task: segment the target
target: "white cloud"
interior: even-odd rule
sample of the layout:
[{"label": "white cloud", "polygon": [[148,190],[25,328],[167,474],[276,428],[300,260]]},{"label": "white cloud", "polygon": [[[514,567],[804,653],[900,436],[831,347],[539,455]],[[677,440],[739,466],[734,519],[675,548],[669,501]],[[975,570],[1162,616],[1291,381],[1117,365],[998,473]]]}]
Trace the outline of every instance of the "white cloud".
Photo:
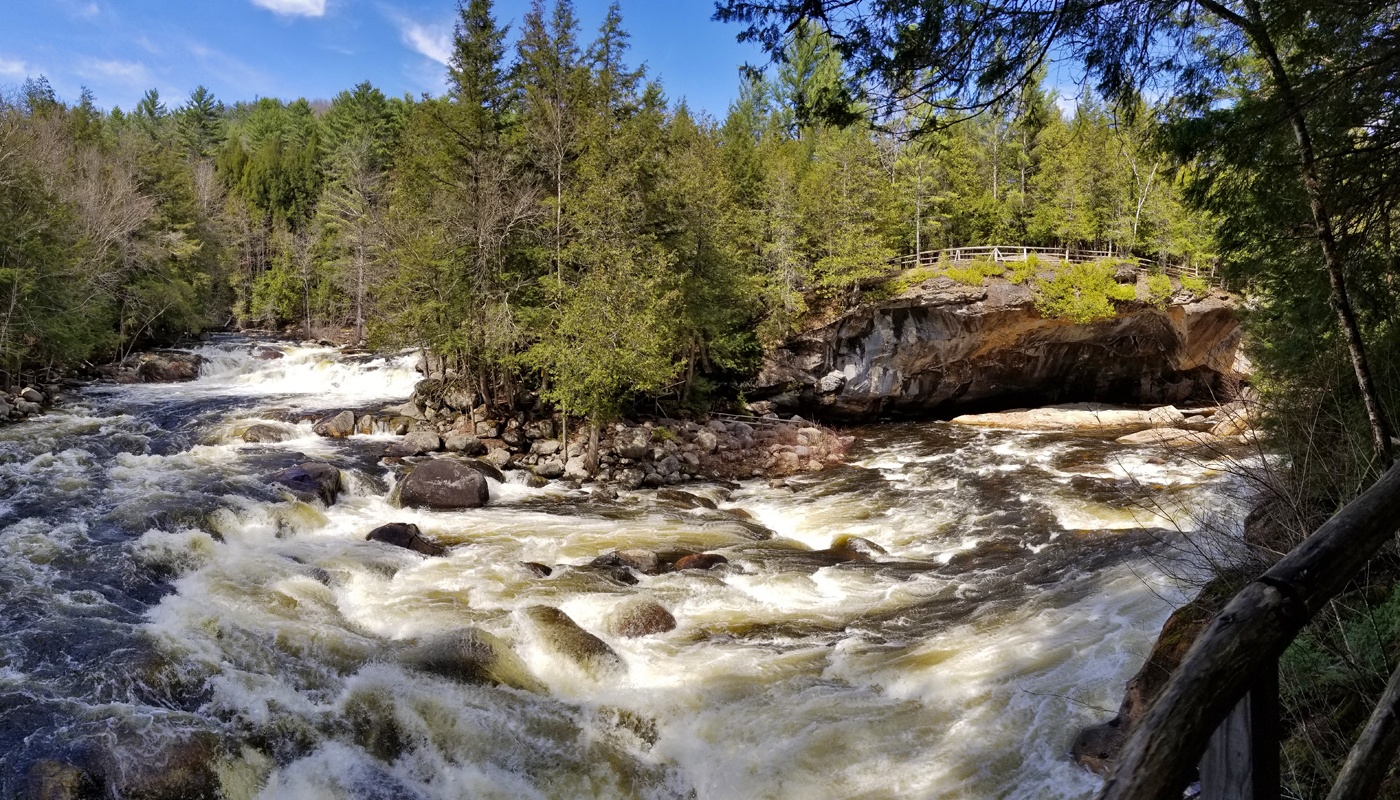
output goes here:
[{"label": "white cloud", "polygon": [[320,17],[325,14],[326,6],[326,0],[252,0],[254,5],[267,9],[280,15],[295,16]]},{"label": "white cloud", "polygon": [[29,69],[25,61],[0,57],[0,76],[17,79],[26,77],[29,73]]},{"label": "white cloud", "polygon": [[402,29],[405,42],[417,52],[443,65],[448,65],[452,52],[452,35],[451,30],[441,26],[427,26],[410,23]]},{"label": "white cloud", "polygon": [[421,24],[391,9],[381,9],[399,28],[403,43],[416,52],[442,65],[448,65],[452,52],[452,39],[453,33],[451,25]]},{"label": "white cloud", "polygon": [[148,85],[152,82],[150,72],[143,63],[117,60],[103,60],[90,58],[81,60],[78,71],[79,76],[90,79],[106,79],[134,85]]}]

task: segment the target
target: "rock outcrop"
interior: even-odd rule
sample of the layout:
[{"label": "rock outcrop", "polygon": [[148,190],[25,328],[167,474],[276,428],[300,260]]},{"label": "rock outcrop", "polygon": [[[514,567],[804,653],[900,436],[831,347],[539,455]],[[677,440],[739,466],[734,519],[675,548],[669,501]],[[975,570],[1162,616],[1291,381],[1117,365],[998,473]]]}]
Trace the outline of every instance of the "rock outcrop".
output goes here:
[{"label": "rock outcrop", "polygon": [[162,351],[133,354],[120,362],[101,366],[96,369],[100,375],[118,383],[147,383],[192,381],[197,378],[204,358],[198,354],[178,351]]},{"label": "rock outcrop", "polygon": [[761,374],[745,388],[747,397],[769,404],[760,410],[798,411],[833,420],[868,420],[880,415],[945,416],[992,407],[1041,406],[1080,400],[1142,405],[1210,401],[1231,396],[1250,370],[1239,349],[1242,334],[1233,299],[1218,293],[1160,309],[1148,303],[1124,303],[1114,319],[1084,325],[1042,316],[1035,309],[1031,288],[995,278],[978,287],[960,286],[940,277],[916,291],[889,301],[861,306],[820,328],[801,334],[767,355]]}]

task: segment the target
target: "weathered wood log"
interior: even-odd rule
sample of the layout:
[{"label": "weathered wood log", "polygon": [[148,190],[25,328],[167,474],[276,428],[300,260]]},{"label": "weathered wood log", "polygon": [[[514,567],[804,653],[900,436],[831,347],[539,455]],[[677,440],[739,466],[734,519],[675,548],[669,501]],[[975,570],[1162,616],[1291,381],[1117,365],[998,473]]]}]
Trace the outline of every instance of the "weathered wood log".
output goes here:
[{"label": "weathered wood log", "polygon": [[1280,797],[1279,710],[1278,663],[1272,662],[1263,666],[1248,692],[1211,736],[1209,744],[1200,765],[1201,800],[1276,800]]},{"label": "weathered wood log", "polygon": [[1123,748],[1114,771],[1099,795],[1104,800],[1179,800],[1189,770],[1200,758],[1211,734],[1243,696],[1260,667],[1278,658],[1312,616],[1351,581],[1380,547],[1400,528],[1400,468],[1398,464],[1259,578],[1242,589],[1198,637],[1174,675]]},{"label": "weathered wood log", "polygon": [[1377,796],[1379,787],[1390,769],[1397,749],[1400,745],[1400,666],[1391,675],[1384,692],[1356,743],[1351,750],[1329,795],[1327,800],[1344,800]]}]

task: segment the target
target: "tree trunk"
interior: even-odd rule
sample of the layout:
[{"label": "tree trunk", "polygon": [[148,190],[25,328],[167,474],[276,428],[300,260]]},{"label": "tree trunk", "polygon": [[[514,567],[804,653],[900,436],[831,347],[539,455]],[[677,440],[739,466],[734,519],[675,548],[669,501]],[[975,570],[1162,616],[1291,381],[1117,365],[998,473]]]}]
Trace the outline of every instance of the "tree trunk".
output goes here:
[{"label": "tree trunk", "polygon": [[1368,419],[1378,471],[1384,472],[1394,461],[1390,427],[1373,380],[1360,331],[1349,296],[1344,264],[1338,250],[1325,189],[1317,169],[1317,162],[1305,113],[1266,26],[1257,0],[1245,0],[1248,17],[1241,16],[1215,0],[1201,0],[1201,5],[1222,20],[1237,27],[1249,37],[1268,66],[1298,144],[1301,179],[1309,200],[1315,235],[1321,247],[1330,285],[1330,302],[1347,347]]},{"label": "tree trunk", "polygon": [[599,462],[599,454],[600,425],[595,415],[590,420],[587,454],[585,460],[585,468],[590,475],[596,475]]}]

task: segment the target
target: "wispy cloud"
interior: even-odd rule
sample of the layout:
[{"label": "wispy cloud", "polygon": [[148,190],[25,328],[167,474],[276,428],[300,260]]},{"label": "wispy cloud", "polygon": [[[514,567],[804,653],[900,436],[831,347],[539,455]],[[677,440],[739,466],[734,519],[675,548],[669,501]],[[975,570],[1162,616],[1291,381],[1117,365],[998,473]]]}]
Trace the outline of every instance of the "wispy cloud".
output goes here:
[{"label": "wispy cloud", "polygon": [[117,60],[105,60],[88,58],[81,60],[77,71],[80,76],[91,80],[104,79],[134,85],[149,85],[151,81],[150,71],[142,63]]},{"label": "wispy cloud", "polygon": [[416,52],[442,65],[448,65],[452,52],[452,29],[449,25],[423,24],[393,11],[386,11],[387,15],[392,19],[399,29],[404,44]]},{"label": "wispy cloud", "polygon": [[279,15],[292,16],[319,17],[324,16],[326,9],[326,0],[252,0],[254,5],[267,9]]},{"label": "wispy cloud", "polygon": [[236,91],[250,98],[254,96],[276,96],[276,83],[273,77],[267,72],[197,40],[190,40],[185,43],[186,49],[197,62],[202,74],[217,74]]},{"label": "wispy cloud", "polygon": [[0,76],[17,79],[26,77],[29,73],[29,68],[25,61],[15,59],[11,59],[0,56]]}]

